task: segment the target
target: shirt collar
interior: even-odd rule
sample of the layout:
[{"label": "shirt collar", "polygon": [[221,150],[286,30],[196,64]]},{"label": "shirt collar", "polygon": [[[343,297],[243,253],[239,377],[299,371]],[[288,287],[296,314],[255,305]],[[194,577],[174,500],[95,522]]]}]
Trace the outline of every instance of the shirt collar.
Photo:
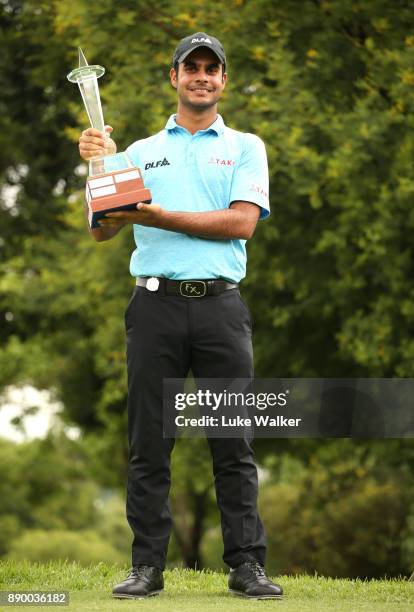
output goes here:
[{"label": "shirt collar", "polygon": [[[204,130],[200,130],[200,132],[205,132],[214,131],[217,135],[221,135],[223,133],[225,125],[221,115],[218,114],[215,121],[207,128]],[[168,120],[165,127],[169,132],[177,128],[178,129],[183,128],[176,123],[176,114],[172,114]]]}]

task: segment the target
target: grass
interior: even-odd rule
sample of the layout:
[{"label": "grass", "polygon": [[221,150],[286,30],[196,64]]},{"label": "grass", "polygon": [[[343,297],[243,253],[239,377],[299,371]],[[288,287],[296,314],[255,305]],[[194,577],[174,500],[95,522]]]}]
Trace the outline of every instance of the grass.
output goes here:
[{"label": "grass", "polygon": [[[52,562],[45,564],[6,561],[0,563],[0,590],[65,590],[70,592],[70,606],[46,606],[45,610],[99,611],[138,610],[161,612],[199,612],[210,611],[231,612],[270,609],[293,612],[357,611],[376,612],[412,612],[414,608],[414,583],[405,579],[373,581],[349,580],[306,576],[278,577],[277,582],[283,586],[285,593],[283,601],[271,600],[254,601],[243,599],[227,593],[227,576],[223,573],[177,569],[165,571],[165,591],[161,595],[144,600],[116,600],[111,597],[111,587],[125,577],[125,570],[120,570],[118,566],[110,566],[103,563],[85,568],[74,563]],[[23,610],[27,606],[6,606],[3,611]]]}]

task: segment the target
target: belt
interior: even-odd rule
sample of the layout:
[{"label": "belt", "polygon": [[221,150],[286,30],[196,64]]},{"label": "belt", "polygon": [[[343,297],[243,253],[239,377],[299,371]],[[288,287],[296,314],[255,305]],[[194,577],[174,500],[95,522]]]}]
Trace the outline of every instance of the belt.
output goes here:
[{"label": "belt", "polygon": [[207,296],[215,296],[219,295],[225,291],[238,288],[238,283],[231,283],[221,279],[193,280],[173,280],[162,277],[136,277],[136,285],[145,288],[150,291],[162,293],[166,295],[175,295],[190,298],[199,298]]}]

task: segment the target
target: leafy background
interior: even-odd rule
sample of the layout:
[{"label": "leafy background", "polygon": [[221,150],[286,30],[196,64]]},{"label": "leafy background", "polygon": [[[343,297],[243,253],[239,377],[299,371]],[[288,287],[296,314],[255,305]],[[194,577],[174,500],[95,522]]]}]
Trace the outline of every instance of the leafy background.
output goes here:
[{"label": "leafy background", "polygon": [[[127,456],[123,313],[133,285],[127,269],[133,241],[128,229],[108,243],[95,244],[87,234],[82,210],[85,166],[80,163],[76,142],[87,121],[79,94],[65,76],[77,63],[77,45],[81,45],[89,62],[106,65],[107,71],[100,84],[106,123],[112,124],[119,149],[162,128],[177,104],[167,76],[176,41],[194,31],[208,31],[221,39],[227,51],[229,82],[219,110],[229,126],[258,134],[266,143],[270,168],[272,217],[258,228],[249,246],[249,271],[242,288],[253,314],[256,374],[260,377],[414,377],[413,195],[414,53],[412,3],[401,0],[312,1],[228,0],[226,4],[159,0],[156,10],[146,1],[0,0],[0,182],[0,391],[29,384],[48,391],[63,405],[62,420],[82,431],[78,440],[69,439],[63,427],[54,427],[45,439],[17,444],[0,437],[0,554],[5,558],[74,558],[86,564],[102,559],[125,563],[129,556],[130,535],[124,516],[123,501]],[[414,448],[411,440],[258,440],[254,443],[261,474],[260,507],[269,536],[269,570],[279,572],[371,577],[407,575],[414,569]],[[174,450],[172,502],[175,520],[169,564],[221,568],[222,545],[208,454],[203,440],[184,441]]]}]

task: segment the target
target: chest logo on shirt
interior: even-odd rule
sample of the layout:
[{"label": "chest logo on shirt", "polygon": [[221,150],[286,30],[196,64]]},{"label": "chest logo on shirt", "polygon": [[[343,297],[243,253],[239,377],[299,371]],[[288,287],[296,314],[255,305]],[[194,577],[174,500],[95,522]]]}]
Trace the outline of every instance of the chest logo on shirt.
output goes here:
[{"label": "chest logo on shirt", "polygon": [[166,158],[165,157],[163,158],[165,159],[154,162],[149,162],[145,164],[145,170],[147,170],[151,168],[155,168],[163,166],[170,165],[170,164]]},{"label": "chest logo on shirt", "polygon": [[224,166],[235,166],[236,163],[235,160],[218,158],[213,156],[212,156],[209,161],[208,163],[210,164]]}]

